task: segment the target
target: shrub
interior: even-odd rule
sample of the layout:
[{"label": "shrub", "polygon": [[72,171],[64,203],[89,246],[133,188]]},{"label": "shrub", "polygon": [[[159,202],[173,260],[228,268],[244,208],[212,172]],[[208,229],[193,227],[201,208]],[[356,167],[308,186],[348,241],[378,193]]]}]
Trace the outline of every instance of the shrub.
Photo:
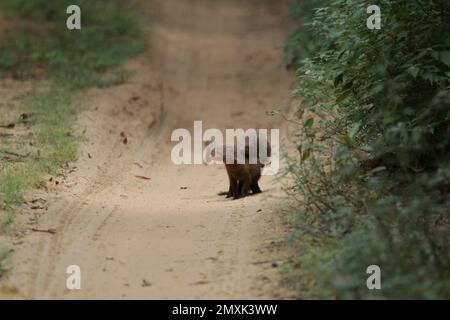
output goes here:
[{"label": "shrub", "polygon": [[[311,25],[318,41],[316,53],[310,58],[301,60],[298,70],[299,84],[295,91],[301,98],[302,102],[297,111],[297,117],[307,119],[299,129],[295,142],[299,155],[290,158],[288,170],[294,180],[288,191],[301,201],[296,232],[308,245],[309,251],[299,257],[303,275],[314,278],[315,296],[342,298],[450,298],[450,125],[450,42],[447,34],[450,29],[450,12],[447,1],[405,0],[379,0],[375,2],[382,10],[382,30],[369,30],[366,25],[368,2],[355,0],[330,1],[328,7],[317,9]],[[368,290],[366,286],[366,268],[373,264],[380,265],[382,274],[382,290]]]},{"label": "shrub", "polygon": [[284,48],[285,54],[288,61],[287,67],[290,69],[295,69],[299,67],[301,60],[309,56],[314,52],[318,45],[318,40],[310,31],[310,24],[313,18],[315,8],[325,5],[330,0],[311,0],[307,1],[300,1],[294,4],[289,12],[289,16],[296,21],[296,26],[284,43]]}]

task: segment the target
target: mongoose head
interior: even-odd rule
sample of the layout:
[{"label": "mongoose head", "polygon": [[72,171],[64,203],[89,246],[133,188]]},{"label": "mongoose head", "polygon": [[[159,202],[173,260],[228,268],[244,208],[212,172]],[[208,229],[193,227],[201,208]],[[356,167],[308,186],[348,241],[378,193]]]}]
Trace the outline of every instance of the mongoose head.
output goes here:
[{"label": "mongoose head", "polygon": [[224,145],[215,141],[212,139],[204,142],[203,161],[204,164],[220,164],[227,163],[227,156],[228,154],[230,158],[228,161],[229,162],[233,163],[237,161],[237,153],[235,149],[240,150],[244,153],[244,146],[236,148],[232,146],[228,145]]},{"label": "mongoose head", "polygon": [[[224,145],[217,142],[213,139],[204,142],[203,163],[205,164],[220,163],[237,163],[239,154],[248,163],[258,164],[263,166],[270,163],[271,149],[270,143],[265,139],[263,142],[260,137],[255,138],[246,136],[243,143],[236,139],[234,141],[236,147],[229,145]],[[260,146],[265,146],[266,150],[260,150]],[[229,159],[227,160],[227,154]]]}]

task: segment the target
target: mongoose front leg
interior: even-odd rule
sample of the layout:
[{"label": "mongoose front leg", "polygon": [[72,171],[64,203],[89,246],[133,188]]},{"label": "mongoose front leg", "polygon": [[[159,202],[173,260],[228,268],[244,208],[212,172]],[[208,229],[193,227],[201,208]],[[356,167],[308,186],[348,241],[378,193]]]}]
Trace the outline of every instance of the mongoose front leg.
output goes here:
[{"label": "mongoose front leg", "polygon": [[254,165],[250,167],[251,179],[251,185],[250,187],[252,191],[254,194],[262,192],[258,184],[258,182],[261,177],[261,172],[262,166],[260,165]]},{"label": "mongoose front leg", "polygon": [[235,197],[238,192],[238,184],[237,180],[230,177],[230,183],[229,190],[227,194],[226,198]]},{"label": "mongoose front leg", "polygon": [[254,181],[254,183],[253,181],[250,187],[252,191],[254,194],[259,193],[261,193],[262,192],[258,184],[258,181]]},{"label": "mongoose front leg", "polygon": [[239,181],[239,192],[238,196],[233,199],[236,199],[241,198],[247,196],[250,190],[250,176],[251,175],[247,174],[240,180]]}]

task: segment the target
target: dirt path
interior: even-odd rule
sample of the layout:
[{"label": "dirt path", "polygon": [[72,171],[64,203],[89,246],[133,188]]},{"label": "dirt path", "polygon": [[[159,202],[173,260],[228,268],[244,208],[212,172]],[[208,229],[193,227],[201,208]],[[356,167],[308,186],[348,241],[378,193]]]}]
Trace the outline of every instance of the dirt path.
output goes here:
[{"label": "dirt path", "polygon": [[[94,107],[82,113],[78,129],[86,138],[78,160],[49,194],[43,193],[49,208],[33,227],[40,229],[55,228],[56,234],[28,232],[16,242],[13,270],[2,286],[2,295],[8,297],[12,295],[28,298],[133,298],[138,299],[151,298],[259,298],[288,297],[288,293],[278,288],[279,273],[276,267],[286,256],[276,243],[284,233],[277,212],[284,202],[280,187],[269,177],[263,177],[261,187],[265,193],[235,201],[227,200],[215,194],[227,188],[227,177],[223,167],[196,165],[175,166],[170,159],[172,129],[181,127],[193,130],[193,120],[203,120],[203,128],[277,128],[281,125],[264,113],[286,103],[291,79],[281,65],[282,55],[281,45],[287,31],[286,20],[287,8],[268,0],[249,1],[221,0],[163,0],[151,2],[148,9],[152,13],[149,55],[131,63],[126,67],[136,72],[130,81],[119,87],[91,90],[82,99]],[[66,290],[66,268],[70,265],[80,265],[82,275],[82,290]],[[146,176],[151,180],[140,179],[135,176]],[[27,209],[23,208],[23,216],[27,217]]]}]

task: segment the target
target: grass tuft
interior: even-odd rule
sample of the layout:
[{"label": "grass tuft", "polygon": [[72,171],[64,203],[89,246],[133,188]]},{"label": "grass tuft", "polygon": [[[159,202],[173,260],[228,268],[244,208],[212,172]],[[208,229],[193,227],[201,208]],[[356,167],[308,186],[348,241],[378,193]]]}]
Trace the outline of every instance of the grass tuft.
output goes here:
[{"label": "grass tuft", "polygon": [[[118,68],[124,61],[142,51],[144,47],[136,19],[130,11],[124,10],[118,1],[68,0],[55,1],[39,0],[28,1],[20,0],[3,0],[0,5],[3,10],[12,15],[31,20],[42,27],[28,26],[20,27],[18,33],[0,44],[0,69],[11,72],[17,79],[38,78],[49,78],[55,80],[58,84],[67,86],[71,88],[84,88],[92,86],[98,86],[102,87],[122,83],[126,78],[126,74]],[[66,9],[71,4],[80,5],[82,26],[82,30],[67,30],[65,23],[67,18]]]},{"label": "grass tuft", "polygon": [[[21,115],[27,115],[27,123],[32,125],[32,134],[21,138],[12,144],[0,143],[0,155],[16,154],[21,156],[21,161],[14,161],[7,164],[0,172],[0,193],[3,197],[3,206],[5,210],[23,202],[23,196],[25,191],[40,181],[42,174],[54,174],[61,166],[75,158],[79,139],[70,134],[76,113],[76,109],[72,102],[70,93],[65,89],[52,89],[47,91],[34,94],[28,97],[22,106]],[[17,119],[18,123],[23,120]]]}]

